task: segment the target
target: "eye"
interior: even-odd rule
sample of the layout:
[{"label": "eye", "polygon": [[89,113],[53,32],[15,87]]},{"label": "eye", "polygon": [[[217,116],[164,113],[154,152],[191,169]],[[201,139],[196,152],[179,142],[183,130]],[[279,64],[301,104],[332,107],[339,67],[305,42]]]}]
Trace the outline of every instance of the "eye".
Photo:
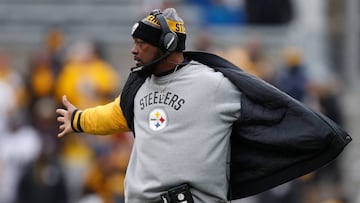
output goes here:
[{"label": "eye", "polygon": [[140,48],[146,43],[143,41],[137,40],[134,42],[136,44],[134,45]]}]

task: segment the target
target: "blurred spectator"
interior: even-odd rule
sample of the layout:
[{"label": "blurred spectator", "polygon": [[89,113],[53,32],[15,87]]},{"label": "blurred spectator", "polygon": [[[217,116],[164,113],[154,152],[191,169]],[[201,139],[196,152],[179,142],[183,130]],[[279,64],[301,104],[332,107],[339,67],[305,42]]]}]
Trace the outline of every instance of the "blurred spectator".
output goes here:
[{"label": "blurred spectator", "polygon": [[100,151],[98,151],[96,158],[92,165],[86,174],[84,184],[83,199],[92,198],[96,196],[101,199],[105,203],[124,203],[124,187],[121,183],[123,182],[125,177],[125,173],[130,155],[132,143],[133,138],[131,134],[124,133],[113,136],[108,139],[107,147]]},{"label": "blurred spectator", "polygon": [[252,66],[250,62],[250,59],[245,49],[237,46],[235,47],[231,47],[225,50],[222,53],[220,52],[217,53],[222,56],[236,65],[245,71],[253,75],[259,76],[252,68]]},{"label": "blurred spectator", "polygon": [[21,177],[19,187],[18,203],[24,203],[58,202],[64,203],[68,202],[68,198],[66,184],[59,157],[60,144],[55,135],[58,129],[56,125],[56,117],[54,112],[58,105],[54,92],[55,84],[58,75],[63,66],[64,54],[64,35],[61,29],[55,27],[50,29],[45,35],[43,47],[32,55],[29,65],[30,69],[27,81],[27,85],[30,101],[29,106],[29,115],[31,115],[31,124],[38,132],[43,144],[39,156],[33,161],[26,165],[25,173]]},{"label": "blurred spectator", "polygon": [[45,99],[53,100],[56,104],[57,101],[54,94],[54,89],[56,78],[51,66],[50,56],[45,52],[40,54],[35,58],[33,62],[33,66],[30,72],[30,75],[28,79],[28,87],[27,85],[30,100],[28,108],[29,108],[29,113],[32,114],[36,113],[36,106],[40,100]]},{"label": "blurred spectator", "polygon": [[214,47],[213,46],[213,41],[212,37],[206,29],[207,28],[202,28],[204,29],[199,29],[201,30],[197,32],[195,38],[194,43],[193,45],[195,50],[199,51],[203,51],[210,52],[212,51]]},{"label": "blurred spectator", "polygon": [[283,59],[284,63],[279,72],[279,76],[276,82],[276,86],[283,91],[299,101],[304,102],[309,94],[308,89],[309,84],[309,80],[306,71],[306,67],[304,66],[302,57],[300,49],[295,47],[287,47],[283,52]]},{"label": "blurred spectator", "polygon": [[[114,95],[117,95],[121,84],[119,75],[114,68],[105,60],[106,56],[102,55],[102,51],[100,45],[89,41],[83,41],[75,43],[71,46],[67,55],[67,61],[60,73],[56,85],[56,96],[59,102],[64,94],[82,109],[90,106],[103,104],[113,99]],[[61,153],[62,158],[65,168],[65,174],[67,181],[67,187],[71,192],[69,195],[70,201],[77,201],[82,195],[83,187],[82,183],[91,164],[96,157],[99,150],[109,147],[102,137],[86,136],[85,134],[82,136],[68,136],[63,142]]]},{"label": "blurred spectator", "polygon": [[83,184],[82,183],[85,177],[85,174],[92,162],[94,157],[94,151],[91,146],[86,140],[84,135],[74,135],[62,141],[63,142],[61,150],[59,155],[61,156],[61,162],[64,172],[66,183],[66,187],[68,191],[68,197],[70,202],[75,202],[81,197],[83,188]]},{"label": "blurred spectator", "polygon": [[16,97],[14,89],[9,84],[5,82],[0,80],[0,139],[8,130],[8,124],[10,117],[10,115],[14,110],[16,106]]},{"label": "blurred spectator", "polygon": [[30,100],[29,109],[30,107],[30,113],[33,113],[35,103],[40,99],[44,97],[55,99],[54,91],[55,85],[58,75],[62,68],[64,63],[64,33],[60,28],[54,27],[49,30],[46,34],[44,40],[44,44],[39,51],[35,52],[31,57],[29,65],[30,70],[28,79],[27,83]]},{"label": "blurred spectator", "polygon": [[53,92],[54,84],[56,77],[52,69],[51,63],[51,59],[49,54],[45,52],[41,52],[43,53],[38,53],[38,55],[33,59],[30,72],[30,88],[32,99],[35,101],[40,98],[43,97],[52,96]]},{"label": "blurred spectator", "polygon": [[120,81],[119,75],[111,65],[97,56],[95,52],[94,44],[89,42],[78,42],[71,47],[68,56],[68,60],[60,74],[56,86],[56,96],[59,102],[64,94],[75,103],[74,104],[79,106],[79,108],[84,108],[98,104],[103,104],[106,102],[110,101],[119,89]]},{"label": "blurred spectator", "polygon": [[[11,156],[10,158],[11,153],[9,150],[9,146],[5,146],[5,143],[10,141],[9,136],[10,132],[9,125],[11,119],[10,115],[13,113],[15,106],[15,92],[11,86],[3,81],[0,80],[0,202],[6,202],[6,201],[11,203],[15,195],[15,191],[10,191],[14,189],[14,185],[16,181],[11,177],[6,178],[11,180],[6,180],[5,175],[9,175],[9,170],[11,174],[12,169],[8,162],[11,161]],[[8,181],[11,185],[5,187]],[[13,187],[10,189],[7,188]]]},{"label": "blurred spectator", "polygon": [[273,83],[274,71],[273,67],[272,66],[272,61],[268,58],[267,54],[265,47],[265,45],[260,37],[256,36],[252,36],[245,41],[245,50],[247,55],[246,59],[249,59],[246,63],[247,67],[246,68],[249,72],[254,74],[256,76],[270,83]]},{"label": "blurred spectator", "polygon": [[[21,177],[19,185],[18,194],[18,203],[68,203],[67,189],[65,181],[66,181],[57,155],[50,152],[47,147],[43,147],[40,154],[37,159],[26,167],[24,175]],[[46,145],[45,139],[42,144]]]},{"label": "blurred spectator", "polygon": [[[325,84],[321,84],[315,81],[311,80],[307,72],[307,68],[304,64],[301,51],[298,47],[288,47],[284,49],[282,57],[284,63],[280,70],[275,85],[280,89],[299,101],[323,113],[340,125],[343,124],[342,111],[338,102],[339,96],[336,90],[339,90],[337,83],[327,81]],[[338,158],[324,167],[310,174],[305,178],[300,179],[301,186],[297,189],[302,196],[304,203],[320,202],[324,199],[333,198],[337,198],[341,196],[341,173]]]},{"label": "blurred spectator", "polygon": [[10,54],[5,50],[0,50],[0,81],[1,81],[8,84],[14,91],[15,95],[15,99],[14,103],[16,107],[16,108],[23,109],[26,107],[28,101],[25,83],[24,82],[24,77],[16,69],[12,67]]},{"label": "blurred spectator", "polygon": [[49,56],[51,68],[55,76],[59,75],[58,74],[61,70],[63,66],[64,60],[65,48],[64,50],[65,40],[65,35],[62,29],[58,27],[53,27],[47,32],[44,40],[45,42],[45,50]]},{"label": "blurred spectator", "polygon": [[31,123],[37,130],[41,136],[43,143],[47,143],[44,145],[42,150],[46,150],[46,154],[53,155],[58,155],[61,145],[61,141],[57,139],[55,135],[58,131],[58,127],[56,124],[56,115],[54,111],[57,107],[56,103],[53,99],[45,97],[38,100],[34,106],[34,111],[32,117]]},{"label": "blurred spectator", "polygon": [[311,92],[313,96],[317,98],[319,102],[320,108],[319,110],[326,115],[335,122],[339,124],[340,125],[344,125],[344,112],[342,108],[342,106],[340,102],[341,95],[343,88],[342,89],[343,86],[339,79],[334,75],[329,74],[327,78],[322,81],[313,81],[311,84]]},{"label": "blurred spectator", "polygon": [[232,47],[226,50],[222,55],[222,56],[247,72],[268,82],[273,83],[274,71],[271,64],[270,60],[267,58],[263,43],[260,38],[254,37],[249,39],[245,43],[245,48],[237,47]]},{"label": "blurred spectator", "polygon": [[20,114],[19,109],[17,109],[11,112],[8,124],[8,132],[1,132],[2,136],[0,138],[0,185],[0,203],[15,203],[18,191],[17,188],[22,175],[26,171],[25,169],[26,165],[32,162],[38,155],[40,151],[41,147],[41,141],[37,132],[35,129],[25,123],[22,114]]},{"label": "blurred spectator", "polygon": [[[310,96],[308,87],[309,83],[308,76],[307,76],[300,49],[296,47],[288,47],[283,50],[282,55],[282,59],[283,63],[279,69],[278,75],[273,77],[272,83],[280,89],[294,98],[301,102],[305,102],[305,100]],[[310,198],[308,193],[306,193],[307,189],[306,189],[308,181],[311,181],[313,177],[313,174],[309,174],[296,180],[291,181],[279,187],[274,188],[264,192],[259,195],[259,199],[258,203],[310,203]]]},{"label": "blurred spectator", "polygon": [[223,57],[227,57],[234,63],[238,62],[239,56],[233,57],[229,56],[231,55],[226,55],[233,49],[225,50],[224,49],[224,48],[219,46],[213,41],[213,37],[209,31],[206,27],[201,27],[197,33],[196,33],[194,42],[193,43],[193,49],[197,51],[201,51],[213,53]]},{"label": "blurred spectator", "polygon": [[[56,101],[52,98],[46,97],[38,99],[34,105],[34,109],[32,115],[32,124],[38,131],[42,141],[43,145],[40,156],[38,156],[36,160],[27,166],[27,173],[22,178],[19,190],[21,194],[19,197],[24,202],[64,202],[64,203],[68,202],[68,194],[66,186],[66,182],[61,164],[59,152],[62,146],[60,141],[54,135],[57,133],[58,129],[56,125],[56,115],[53,109],[56,109],[57,105]],[[48,195],[42,195],[42,193],[46,193]]]},{"label": "blurred spectator", "polygon": [[[342,96],[341,92],[342,92],[341,84],[334,75],[333,75],[322,81],[313,81],[311,84],[311,93],[313,97],[315,97],[318,102],[318,110],[335,122],[341,126],[345,126],[344,119],[344,111],[340,102]],[[327,199],[341,199],[343,192],[342,184],[343,179],[343,175],[341,169],[341,163],[342,157],[339,157],[314,173],[314,177],[309,184],[314,188],[318,188],[313,196],[318,200]]]}]

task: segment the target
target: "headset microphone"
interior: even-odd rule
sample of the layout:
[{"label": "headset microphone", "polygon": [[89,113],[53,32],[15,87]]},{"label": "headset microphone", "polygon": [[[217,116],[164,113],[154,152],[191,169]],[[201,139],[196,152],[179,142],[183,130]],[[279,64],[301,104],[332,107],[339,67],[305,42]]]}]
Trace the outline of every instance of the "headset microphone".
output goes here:
[{"label": "headset microphone", "polygon": [[150,63],[142,66],[137,67],[133,67],[131,68],[131,72],[143,71],[144,70],[154,65],[164,59],[169,56],[171,52],[167,52],[161,56]]},{"label": "headset microphone", "polygon": [[144,66],[140,66],[138,67],[133,67],[131,68],[131,72],[135,72],[143,70]]}]

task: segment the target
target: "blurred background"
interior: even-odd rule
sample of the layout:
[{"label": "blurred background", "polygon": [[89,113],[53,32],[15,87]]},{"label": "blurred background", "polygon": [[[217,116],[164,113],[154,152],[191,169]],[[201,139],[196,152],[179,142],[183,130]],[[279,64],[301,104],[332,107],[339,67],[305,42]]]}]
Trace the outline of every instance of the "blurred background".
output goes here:
[{"label": "blurred background", "polygon": [[308,1],[296,0],[101,0],[0,0],[0,203],[123,203],[123,180],[133,140],[131,132],[105,136],[95,136],[80,134],[57,139],[58,127],[55,110],[60,105],[60,97],[65,94],[74,105],[83,108],[106,103],[118,96],[134,62],[130,51],[133,41],[130,35],[132,25],[144,17],[154,8],[175,7],[184,20],[187,31],[187,50],[209,51],[225,57],[243,69],[271,83],[312,108],[322,112],[347,130],[354,140],[336,160],[322,169],[258,195],[232,202],[243,203],[360,203],[360,151],[357,135],[360,131],[360,66],[360,0],[314,0]]}]

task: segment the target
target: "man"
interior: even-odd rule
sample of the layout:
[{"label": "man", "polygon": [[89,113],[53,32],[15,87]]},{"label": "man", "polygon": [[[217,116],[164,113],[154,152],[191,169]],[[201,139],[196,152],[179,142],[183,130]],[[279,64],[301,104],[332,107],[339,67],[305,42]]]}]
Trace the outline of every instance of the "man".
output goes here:
[{"label": "man", "polygon": [[62,137],[73,132],[85,132],[93,134],[110,134],[115,132],[132,130],[136,136],[125,180],[125,201],[130,203],[157,202],[225,202],[255,194],[305,174],[323,165],[336,157],[351,139],[344,131],[327,119],[311,111],[294,100],[266,83],[247,74],[223,59],[211,54],[196,52],[184,52],[186,33],[183,21],[172,7],[163,11],[155,10],[151,14],[134,25],[132,32],[134,45],[131,51],[137,63],[124,86],[122,94],[111,103],[80,111],[63,96],[64,109],[57,109],[61,132],[57,136]]}]

